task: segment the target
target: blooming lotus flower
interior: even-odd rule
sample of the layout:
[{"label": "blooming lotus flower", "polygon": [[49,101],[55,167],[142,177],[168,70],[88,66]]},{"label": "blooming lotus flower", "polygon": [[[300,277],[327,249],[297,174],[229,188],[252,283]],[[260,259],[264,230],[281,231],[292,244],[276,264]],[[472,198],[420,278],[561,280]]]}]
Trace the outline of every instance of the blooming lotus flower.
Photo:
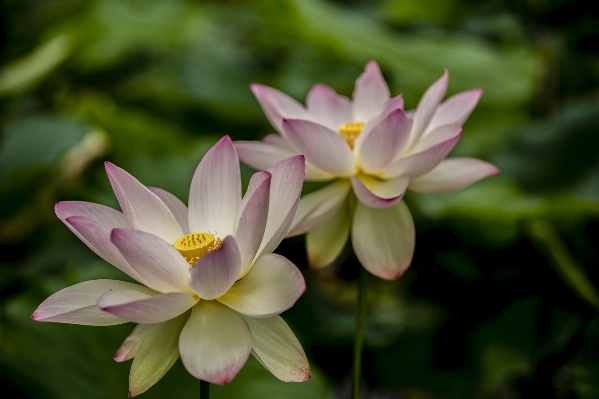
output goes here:
[{"label": "blooming lotus flower", "polygon": [[307,250],[311,266],[322,267],[332,262],[340,253],[348,238],[351,229],[352,243],[357,256],[368,271],[382,278],[392,280],[399,278],[411,263],[415,241],[414,224],[409,211],[402,199],[407,189],[426,194],[436,194],[457,190],[487,176],[498,173],[498,168],[486,162],[468,158],[445,159],[460,137],[463,125],[483,93],[480,89],[459,93],[442,102],[448,83],[447,70],[424,94],[415,110],[404,112],[402,95],[390,98],[389,90],[376,63],[371,61],[357,80],[351,100],[320,84],[315,85],[308,93],[305,107],[290,97],[272,88],[254,84],[252,89],[270,122],[279,133],[267,136],[263,142],[236,142],[235,146],[242,161],[261,171],[284,158],[296,154],[304,154],[306,158],[306,181],[335,181],[324,188],[302,197],[288,235],[307,233]]},{"label": "blooming lotus flower", "polygon": [[56,205],[56,214],[81,240],[100,256],[141,284],[106,279],[87,281],[61,290],[44,301],[32,316],[33,320],[101,326],[132,322],[138,324],[113,357],[118,362],[134,358],[130,374],[130,397],[144,392],[159,380],[180,356],[186,369],[197,378],[217,384],[226,384],[236,375],[251,353],[278,378],[284,381],[303,381],[311,377],[309,366],[300,344],[279,314],[292,306],[305,289],[305,282],[297,267],[284,257],[272,253],[287,232],[298,204],[305,169],[303,156],[295,156],[278,162],[266,171],[254,174],[242,199],[238,157],[229,137],[223,137],[204,157],[195,171],[190,190],[189,209],[173,195],[161,189],[146,187],[122,169],[106,162],[107,173],[123,213],[102,205],[83,202],[61,202]]}]

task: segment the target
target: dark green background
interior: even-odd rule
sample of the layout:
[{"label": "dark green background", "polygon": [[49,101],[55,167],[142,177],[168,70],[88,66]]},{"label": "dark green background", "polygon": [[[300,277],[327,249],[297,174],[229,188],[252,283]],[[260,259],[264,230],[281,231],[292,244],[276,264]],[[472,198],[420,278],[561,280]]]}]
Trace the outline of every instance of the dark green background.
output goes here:
[{"label": "dark green background", "polygon": [[[407,108],[414,108],[425,89],[449,68],[449,94],[478,87],[485,89],[482,100],[464,127],[464,133],[452,155],[478,157],[500,166],[502,173],[456,193],[434,196],[406,195],[418,232],[413,265],[398,283],[371,278],[364,371],[370,398],[434,399],[439,398],[599,398],[599,382],[599,198],[599,16],[590,12],[593,1],[541,0],[389,0],[367,1],[267,0],[233,1],[1,0],[2,46],[0,61],[0,379],[2,398],[126,398],[129,363],[116,364],[111,357],[133,326],[89,327],[32,322],[29,315],[47,296],[68,285],[95,278],[124,279],[124,275],[89,251],[53,214],[53,204],[61,200],[83,200],[118,206],[102,166],[106,159],[124,168],[146,184],[162,187],[185,199],[193,171],[206,150],[225,133],[236,139],[259,139],[273,131],[248,87],[253,81],[272,86],[302,100],[313,83],[324,82],[347,96],[367,61],[378,61],[394,95],[404,93]],[[357,264],[348,247],[338,263],[326,271],[312,272],[306,266],[303,236],[282,243],[278,250],[296,263],[307,279],[308,291],[284,316],[302,342],[314,370],[312,381],[300,384],[281,383],[252,359],[229,386],[213,388],[214,398],[347,398],[350,367]],[[144,398],[198,398],[200,384],[178,363]],[[243,165],[244,184],[253,172]]]}]

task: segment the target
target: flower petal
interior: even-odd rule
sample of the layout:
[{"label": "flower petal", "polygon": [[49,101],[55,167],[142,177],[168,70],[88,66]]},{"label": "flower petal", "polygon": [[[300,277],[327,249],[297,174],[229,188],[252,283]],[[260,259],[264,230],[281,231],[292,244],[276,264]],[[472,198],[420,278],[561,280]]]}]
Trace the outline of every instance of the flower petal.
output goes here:
[{"label": "flower petal", "polygon": [[481,88],[459,93],[449,98],[438,107],[431,120],[426,130],[426,131],[430,131],[440,126],[455,123],[462,125],[467,119],[477,104],[483,92]]},{"label": "flower petal", "polygon": [[284,118],[308,118],[308,114],[303,106],[293,98],[273,88],[257,84],[252,84],[251,89],[257,99],[270,122],[275,129],[285,136],[282,127],[282,122]]},{"label": "flower petal", "polygon": [[70,216],[63,222],[91,249],[102,258],[145,286],[147,283],[143,277],[127,262],[118,249],[110,240],[110,234],[111,230],[101,225],[97,224],[88,218],[80,216]]},{"label": "flower petal", "polygon": [[190,317],[181,333],[179,341],[179,348],[182,362],[189,373],[199,379],[216,384],[223,385],[231,381],[245,363],[251,351],[252,345],[251,333],[248,324],[239,314],[216,301],[207,301],[201,300],[193,309]]},{"label": "flower petal", "polygon": [[358,148],[356,144],[356,150],[362,167],[365,172],[371,174],[376,174],[380,172],[401,155],[408,142],[412,124],[412,120],[406,116],[405,112],[401,109],[397,109],[391,113],[377,125],[375,125]]},{"label": "flower petal", "polygon": [[291,307],[305,290],[305,282],[302,275],[295,265],[281,255],[275,254],[266,254],[257,259],[247,275],[242,279],[238,281],[222,296],[216,299],[237,312],[254,317],[268,317],[279,314]]},{"label": "flower petal", "polygon": [[352,96],[353,100],[353,121],[366,121],[379,112],[390,97],[389,90],[387,85],[376,62],[371,61],[365,66],[365,71],[356,81],[355,88]]},{"label": "flower petal", "polygon": [[154,234],[169,242],[173,242],[178,238],[183,235],[181,228],[173,215],[166,205],[153,193],[149,189],[128,173],[122,169],[106,161],[105,166],[107,174],[113,189],[129,225],[133,228]]},{"label": "flower petal", "polygon": [[113,289],[134,289],[141,286],[132,283],[114,280],[101,279],[83,282],[66,288],[57,292],[45,300],[35,311],[32,316],[32,320],[43,322],[52,322],[72,324],[101,326],[121,324],[127,322],[109,313],[104,312],[96,305],[98,298],[107,292]]},{"label": "flower petal", "polygon": [[270,195],[268,217],[263,239],[255,259],[262,254],[269,253],[275,250],[288,231],[296,211],[298,204],[304,179],[305,161],[302,155],[292,157],[288,158],[274,165],[266,171],[271,174]]},{"label": "flower petal", "polygon": [[211,232],[216,236],[223,237],[233,234],[238,209],[241,202],[241,180],[238,156],[229,136],[225,136],[210,149],[205,155],[198,166],[192,180],[189,198],[189,226],[191,232]]},{"label": "flower petal", "polygon": [[241,268],[241,257],[239,249],[235,240],[232,236],[227,236],[222,242],[221,247],[206,254],[189,270],[190,276],[188,282],[190,287],[203,299],[213,299],[219,297],[231,287],[239,275]]},{"label": "flower petal", "polygon": [[439,104],[445,95],[448,83],[448,72],[446,69],[440,79],[439,79],[428,88],[422,97],[418,105],[413,118],[414,120],[411,134],[409,147],[419,139],[422,134],[426,130],[429,123]]},{"label": "flower petal", "polygon": [[355,169],[353,154],[351,149],[348,144],[339,133],[317,123],[306,120],[292,119],[285,119],[283,122],[283,127],[287,134],[287,139],[297,148],[299,152],[305,155],[307,161],[326,172],[334,175],[343,176],[348,176],[354,173]]},{"label": "flower petal", "polygon": [[116,246],[127,261],[144,280],[148,282],[148,286],[158,292],[184,292],[191,293],[187,283],[189,265],[184,258],[174,247],[155,235],[137,230],[129,229],[113,229],[111,233],[111,241]]},{"label": "flower petal", "polygon": [[143,339],[153,326],[153,324],[137,324],[131,333],[125,340],[119,348],[113,357],[116,362],[122,362],[134,358]]},{"label": "flower petal", "polygon": [[331,88],[322,84],[315,84],[309,92],[306,99],[306,103],[309,113],[313,115],[314,120],[334,130],[338,129],[340,125],[351,122],[352,120],[352,106],[351,102],[347,97],[339,95]]},{"label": "flower petal", "polygon": [[255,318],[243,316],[250,328],[252,336],[252,353],[259,362],[276,377],[281,380],[287,382],[302,382],[311,378],[310,366],[301,345],[291,330],[285,322],[280,316],[275,316],[268,318]]},{"label": "flower petal", "polygon": [[246,275],[262,242],[266,225],[268,218],[269,207],[270,189],[272,175],[267,171],[254,174],[251,179],[245,196],[240,207],[239,218],[238,224],[235,231],[235,239],[239,247],[241,271],[240,276]]},{"label": "flower petal", "polygon": [[428,136],[422,139],[427,139],[436,136],[436,132],[442,130],[451,134],[452,136],[442,141],[432,145],[421,151],[407,156],[398,160],[390,165],[383,175],[386,178],[395,178],[400,176],[417,177],[429,172],[441,162],[451,151],[461,136],[461,127],[458,125],[446,125],[438,128]]},{"label": "flower petal", "polygon": [[182,230],[184,235],[191,233],[190,232],[188,222],[188,213],[187,206],[181,200],[171,193],[165,190],[159,188],[153,187],[148,187],[148,189],[160,198],[169,209],[179,224]]},{"label": "flower petal", "polygon": [[389,280],[396,280],[402,275],[411,263],[415,242],[415,232],[413,220],[407,207],[403,201],[391,207],[380,209],[371,208],[359,203],[356,208],[352,229],[352,241],[355,252],[362,265],[371,273],[381,278]]},{"label": "flower petal", "polygon": [[144,290],[118,289],[112,290],[106,293],[99,298],[97,304],[99,308],[116,316],[124,320],[138,323],[151,324],[160,323],[174,318],[180,315],[192,307],[198,301],[188,294],[179,292],[174,292],[163,294],[159,294],[143,286]]},{"label": "flower petal", "polygon": [[161,323],[152,326],[141,342],[132,364],[129,379],[129,397],[134,397],[146,391],[159,381],[173,365],[179,357],[179,352],[178,348],[179,336],[190,314],[186,312],[177,318]]},{"label": "flower petal", "polygon": [[323,188],[301,197],[296,213],[287,235],[287,237],[302,234],[316,228],[329,219],[345,199],[350,189],[350,184],[348,179],[341,179]]},{"label": "flower petal", "polygon": [[413,191],[425,194],[438,194],[458,190],[467,186],[483,178],[500,173],[499,169],[491,164],[477,159],[467,158],[452,158],[444,160],[435,168],[426,174],[411,180],[408,188]]},{"label": "flower petal", "polygon": [[[64,222],[68,218],[72,216],[82,216],[107,229],[123,227],[125,228],[129,226],[125,217],[122,213],[112,208],[100,204],[78,201],[64,201],[56,204],[55,207],[55,212],[59,219]],[[76,231],[75,235],[79,235]]]},{"label": "flower petal", "polygon": [[405,193],[409,182],[408,178],[404,176],[386,180],[381,180],[368,175],[363,175],[356,176],[352,176],[351,180],[354,192],[361,203],[373,208],[382,208],[391,206],[399,202]]},{"label": "flower petal", "polygon": [[349,235],[352,216],[347,203],[344,203],[336,209],[332,217],[322,225],[308,232],[306,238],[306,245],[309,263],[312,268],[322,268],[332,263],[339,255],[343,249],[348,239]]}]

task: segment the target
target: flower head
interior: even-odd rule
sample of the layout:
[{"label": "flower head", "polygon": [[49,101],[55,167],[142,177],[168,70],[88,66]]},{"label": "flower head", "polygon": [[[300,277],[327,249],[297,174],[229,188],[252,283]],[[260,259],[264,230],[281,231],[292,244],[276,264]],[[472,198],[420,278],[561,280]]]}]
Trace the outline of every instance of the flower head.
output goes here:
[{"label": "flower head", "polygon": [[282,256],[272,253],[287,232],[297,206],[304,176],[304,158],[296,156],[278,162],[266,171],[257,173],[251,178],[247,192],[242,199],[238,157],[229,137],[223,137],[204,157],[197,168],[192,181],[188,208],[175,196],[159,188],[146,187],[122,169],[106,162],[107,173],[123,213],[102,205],[83,202],[61,202],[56,205],[57,216],[93,251],[141,284],[110,280],[87,281],[59,291],[43,302],[31,317],[35,320],[88,325],[112,325],[130,322],[139,323],[114,356],[116,362],[134,358],[130,375],[130,397],[144,392],[159,380],[180,356],[186,369],[197,378],[217,384],[226,384],[236,375],[251,353],[278,378],[285,381],[304,381],[310,377],[309,365],[301,346],[279,314],[292,306],[305,289],[304,279],[296,266]]},{"label": "flower head", "polygon": [[408,209],[401,200],[408,188],[427,195],[457,190],[487,176],[498,173],[498,168],[486,162],[467,158],[445,159],[460,137],[463,124],[477,104],[483,91],[477,89],[457,94],[442,102],[448,83],[447,70],[424,94],[415,110],[405,112],[401,95],[392,98],[377,64],[370,61],[356,83],[352,99],[339,95],[331,88],[317,83],[308,93],[305,107],[290,97],[272,88],[254,84],[252,89],[271,123],[280,134],[269,135],[261,142],[236,142],[235,146],[242,161],[258,169],[265,169],[281,159],[296,154],[304,154],[306,158],[306,180],[336,182],[302,198],[289,235],[307,233],[307,248],[311,266],[322,267],[332,262],[342,250],[351,230],[352,242],[358,258],[370,272],[382,278],[393,280],[399,278],[411,262],[414,246],[414,225]]}]

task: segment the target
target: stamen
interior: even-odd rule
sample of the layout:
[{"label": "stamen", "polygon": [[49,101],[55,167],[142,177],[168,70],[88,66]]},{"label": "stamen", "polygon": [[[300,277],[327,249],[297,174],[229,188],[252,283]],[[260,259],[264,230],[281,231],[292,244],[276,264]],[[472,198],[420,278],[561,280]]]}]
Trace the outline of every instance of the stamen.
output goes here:
[{"label": "stamen", "polygon": [[213,234],[205,232],[201,232],[199,233],[194,233],[186,235],[178,239],[173,245],[176,250],[180,252],[191,266],[195,265],[199,260],[202,257],[208,253],[219,248],[222,244],[222,240],[219,238],[215,238]]},{"label": "stamen", "polygon": [[354,148],[356,138],[358,137],[361,131],[365,124],[365,122],[352,122],[339,126],[339,131],[340,135],[344,138],[352,149]]}]

